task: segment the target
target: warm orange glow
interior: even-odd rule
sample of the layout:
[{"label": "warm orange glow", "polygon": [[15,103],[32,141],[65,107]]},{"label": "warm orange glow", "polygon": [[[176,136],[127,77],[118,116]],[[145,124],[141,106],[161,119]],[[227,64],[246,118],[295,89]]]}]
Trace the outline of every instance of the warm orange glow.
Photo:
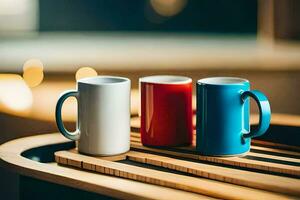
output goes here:
[{"label": "warm orange glow", "polygon": [[89,67],[84,67],[80,68],[78,71],[77,69],[76,76],[76,80],[78,80],[84,78],[97,76],[97,73],[93,68]]},{"label": "warm orange glow", "polygon": [[31,107],[32,103],[33,100],[31,91],[20,75],[12,74],[0,74],[0,108],[5,111],[20,112],[28,111]]},{"label": "warm orange glow", "polygon": [[176,15],[177,14],[183,10],[187,2],[187,0],[150,0],[151,5],[155,11],[156,12],[160,15],[163,16],[167,16],[167,17]]},{"label": "warm orange glow", "polygon": [[29,87],[35,87],[39,85],[42,81],[44,76],[43,71],[43,64],[40,60],[36,59],[31,59],[27,61],[26,61],[23,66],[23,77],[25,81]]}]

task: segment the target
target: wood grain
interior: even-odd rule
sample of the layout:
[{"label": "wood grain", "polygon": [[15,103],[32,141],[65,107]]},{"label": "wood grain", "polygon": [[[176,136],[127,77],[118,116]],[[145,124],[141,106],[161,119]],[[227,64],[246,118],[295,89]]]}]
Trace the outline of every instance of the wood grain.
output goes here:
[{"label": "wood grain", "polygon": [[[218,198],[227,199],[257,199],[257,197],[264,199],[272,199],[291,198],[281,194],[264,191],[245,187],[202,178],[198,178],[181,175],[150,169],[135,166],[131,165],[104,160],[99,158],[95,158],[83,155],[77,154],[73,152],[65,151],[55,152],[55,155],[59,163],[60,158],[62,157],[68,160],[67,163],[72,163],[71,165],[85,170],[96,169],[92,171],[96,172],[138,181],[162,186],[173,188],[196,193],[203,194],[214,197]],[[87,168],[85,168],[86,165],[91,165]],[[76,161],[78,164],[72,164]],[[93,165],[96,167],[91,167]]]},{"label": "wood grain", "polygon": [[263,171],[272,172],[290,175],[296,176],[300,177],[300,158],[293,158],[286,156],[281,156],[271,155],[267,153],[274,152],[283,154],[292,155],[299,155],[299,153],[295,152],[277,149],[259,147],[253,146],[253,149],[259,150],[264,150],[266,153],[255,153],[250,151],[243,157],[215,157],[199,155],[196,151],[194,145],[187,147],[160,148],[148,147],[142,145],[140,141],[140,133],[131,133],[131,146],[133,150],[143,150],[152,153],[158,153],[166,155],[192,159],[206,161],[214,163],[220,163],[231,166],[235,166],[247,169],[254,169]]},{"label": "wood grain", "polygon": [[283,193],[300,196],[300,181],[299,179],[283,177],[278,176],[259,173],[236,169],[229,168],[194,162],[172,158],[153,154],[131,151],[127,153],[127,159],[137,162],[139,162],[157,166],[188,173],[192,175],[211,179],[234,184],[266,190],[270,191]]},{"label": "wood grain", "polygon": [[[18,174],[23,175],[57,184],[59,184],[87,191],[101,194],[121,199],[138,199],[162,199],[167,200],[171,199],[175,196],[179,199],[213,199],[212,197],[170,188],[162,187],[156,185],[146,184],[134,181],[93,173],[72,168],[63,167],[49,163],[41,163],[22,157],[21,153],[29,149],[41,147],[48,145],[54,145],[70,141],[66,139],[59,133],[48,134],[28,137],[17,139],[6,143],[0,146],[0,166],[13,171]],[[63,161],[67,163],[67,159]]]},{"label": "wood grain", "polygon": [[172,150],[161,149],[146,147],[136,142],[131,142],[131,146],[133,150],[142,150],[153,153],[157,153],[169,156],[174,156],[189,159],[199,160],[204,161],[221,164],[248,169],[254,169],[262,171],[271,172],[296,176],[299,177],[300,175],[300,167],[298,166],[289,165],[276,163],[257,160],[247,159],[248,158],[230,157],[216,157],[202,156],[200,155],[183,152],[172,151]]}]

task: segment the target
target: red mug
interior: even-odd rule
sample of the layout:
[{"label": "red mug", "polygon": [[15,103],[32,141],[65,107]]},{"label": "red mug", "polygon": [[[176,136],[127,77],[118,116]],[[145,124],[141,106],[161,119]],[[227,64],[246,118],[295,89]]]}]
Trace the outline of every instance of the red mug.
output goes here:
[{"label": "red mug", "polygon": [[144,77],[139,79],[141,96],[141,136],[142,144],[148,146],[179,146],[190,145],[192,142],[193,127],[192,122],[192,79],[187,77],[177,76],[162,75],[160,76],[152,76]]}]

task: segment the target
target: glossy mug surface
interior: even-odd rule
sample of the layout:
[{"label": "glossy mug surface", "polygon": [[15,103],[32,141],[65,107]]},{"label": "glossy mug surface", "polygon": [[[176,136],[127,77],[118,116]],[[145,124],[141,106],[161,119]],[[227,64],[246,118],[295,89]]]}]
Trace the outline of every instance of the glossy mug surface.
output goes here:
[{"label": "glossy mug surface", "polygon": [[141,108],[141,139],[143,145],[156,146],[178,146],[191,144],[193,128],[192,123],[192,81],[190,78],[181,76],[149,76],[147,77],[140,78]]},{"label": "glossy mug surface", "polygon": [[[74,140],[79,140],[78,147],[79,152],[94,155],[114,155],[123,153],[129,150],[130,146],[130,91],[131,83],[129,79],[121,77],[107,76],[97,76],[99,77],[84,78],[77,81],[77,90],[72,90],[64,92],[59,99],[56,106],[56,121],[59,131],[67,138]],[[64,128],[61,116],[61,110],[63,102],[70,96],[76,97],[78,104],[78,113],[77,128],[73,134]]]},{"label": "glossy mug surface", "polygon": [[[197,136],[196,149],[200,154],[214,156],[232,156],[247,153],[250,149],[251,138],[259,136],[266,132],[270,124],[271,112],[269,102],[266,96],[262,92],[255,90],[250,90],[250,84],[248,80],[234,77],[212,77],[198,80],[197,85],[197,119],[196,126]],[[254,99],[258,106],[260,114],[260,119],[258,127],[256,130],[250,130],[250,124],[249,120],[250,116],[250,105],[249,96]]]}]

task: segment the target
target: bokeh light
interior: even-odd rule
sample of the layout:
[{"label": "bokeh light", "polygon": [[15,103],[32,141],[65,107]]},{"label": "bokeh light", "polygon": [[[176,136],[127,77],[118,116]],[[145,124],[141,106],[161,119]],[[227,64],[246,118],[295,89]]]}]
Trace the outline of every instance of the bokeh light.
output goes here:
[{"label": "bokeh light", "polygon": [[76,80],[83,79],[81,78],[93,77],[98,75],[96,71],[97,70],[92,69],[94,68],[88,67],[83,67],[79,69],[78,69],[76,73]]},{"label": "bokeh light", "polygon": [[30,3],[31,3],[30,0],[0,0],[0,15],[15,15],[25,13],[28,6],[25,6]]},{"label": "bokeh light", "polygon": [[33,99],[31,90],[30,89],[21,76],[16,74],[0,74],[0,108],[1,106],[4,110],[17,111],[25,111],[30,109],[32,104]]},{"label": "bokeh light", "polygon": [[173,16],[179,13],[183,10],[187,3],[187,0],[150,0],[150,3],[155,12],[162,16],[168,17]]},{"label": "bokeh light", "polygon": [[23,66],[23,77],[25,81],[29,87],[35,87],[39,85],[43,80],[44,76],[43,69],[43,64],[40,60],[36,59],[30,59],[25,62]]}]

